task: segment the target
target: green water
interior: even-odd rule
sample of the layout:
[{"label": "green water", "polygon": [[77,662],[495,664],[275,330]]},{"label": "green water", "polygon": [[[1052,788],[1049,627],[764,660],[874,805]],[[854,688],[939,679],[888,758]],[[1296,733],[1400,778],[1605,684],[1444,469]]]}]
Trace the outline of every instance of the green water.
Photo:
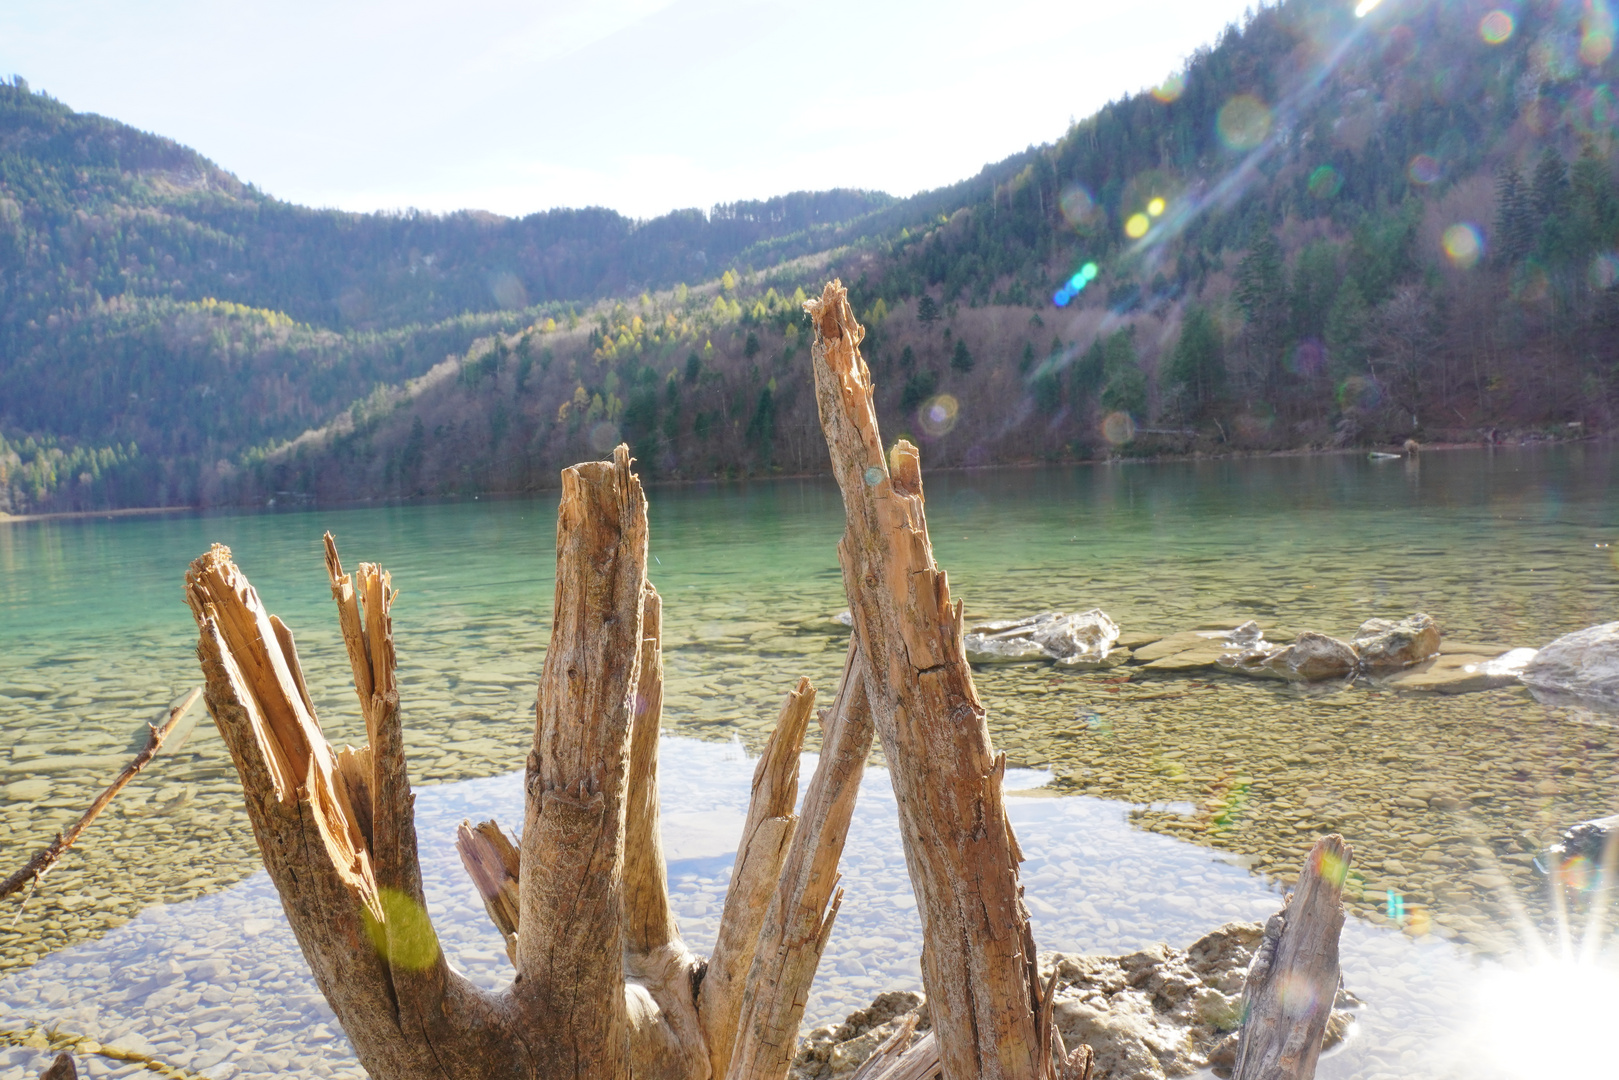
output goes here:
[{"label": "green water", "polygon": [[[1347,635],[1366,618],[1429,611],[1449,638],[1528,647],[1619,614],[1619,507],[1610,448],[1434,452],[1408,463],[1339,456],[936,474],[926,484],[934,552],[972,618],[1103,607],[1126,631],[1170,632],[1221,620]],[[185,564],[213,542],[226,543],[269,607],[294,629],[316,704],[334,741],[357,740],[360,727],[321,562],[321,532],[335,533],[346,563],[381,562],[400,590],[395,626],[413,778],[425,782],[507,772],[521,764],[551,610],[555,497],[527,500],[268,513],[0,524],[0,826],[8,865],[77,814],[169,702],[197,683],[193,623],[180,595]],[[1572,819],[1616,810],[1619,770],[1607,717],[1538,705],[1516,690],[1438,699],[1355,688],[1322,695],[1220,675],[1165,678],[1020,666],[978,673],[996,741],[1016,764],[1051,766],[1058,786],[1141,802],[1190,801],[1193,816],[1142,810],[1138,824],[1253,855],[1256,867],[1282,873],[1313,829],[1340,828],[1356,845],[1365,880],[1358,913],[1381,919],[1385,886],[1432,916],[1437,928],[1488,948],[1503,891],[1534,892],[1523,849]],[[841,668],[847,633],[831,619],[844,605],[835,552],[843,510],[830,482],[784,482],[651,489],[652,579],[665,597],[666,727],[708,737],[760,742],[788,686],[806,674],[829,695]],[[52,876],[14,930],[0,930],[0,967],[14,966],[126,918],[145,903],[190,897],[241,878],[257,863],[228,759],[208,722],[129,790]],[[1391,796],[1416,784],[1454,792],[1466,809],[1442,814],[1390,806]]]}]

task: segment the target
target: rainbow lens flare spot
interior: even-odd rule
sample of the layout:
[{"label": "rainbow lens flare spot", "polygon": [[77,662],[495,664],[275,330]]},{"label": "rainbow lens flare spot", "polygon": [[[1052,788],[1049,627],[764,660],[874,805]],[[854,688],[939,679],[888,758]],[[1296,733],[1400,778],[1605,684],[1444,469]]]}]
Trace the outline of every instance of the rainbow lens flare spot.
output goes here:
[{"label": "rainbow lens flare spot", "polygon": [[1159,101],[1166,104],[1175,101],[1184,93],[1185,83],[1184,76],[1180,74],[1172,74],[1156,87],[1152,91],[1153,96]]},{"label": "rainbow lens flare spot", "polygon": [[1590,30],[1582,36],[1579,48],[1579,55],[1582,62],[1593,67],[1599,66],[1605,62],[1613,52],[1614,36],[1610,27],[1602,30]]},{"label": "rainbow lens flare spot", "polygon": [[1513,17],[1503,10],[1495,10],[1486,14],[1480,21],[1478,31],[1480,38],[1488,45],[1499,45],[1510,39],[1515,29]]},{"label": "rainbow lens flare spot", "polygon": [[1118,446],[1131,442],[1135,435],[1135,424],[1130,415],[1124,412],[1112,412],[1104,418],[1101,425],[1101,434],[1111,445]]},{"label": "rainbow lens flare spot", "polygon": [[1147,203],[1146,212],[1151,217],[1157,217],[1162,215],[1166,208],[1166,201],[1160,197],[1155,197]]},{"label": "rainbow lens flare spot", "polygon": [[1463,222],[1451,225],[1444,230],[1441,240],[1442,246],[1449,261],[1455,266],[1462,269],[1469,269],[1477,263],[1484,250],[1483,238],[1475,225]]},{"label": "rainbow lens flare spot", "polygon": [[1307,188],[1312,196],[1323,200],[1333,198],[1342,187],[1342,177],[1336,169],[1328,165],[1322,165],[1313,170],[1307,182]]},{"label": "rainbow lens flare spot", "polygon": [[1220,139],[1229,149],[1243,151],[1255,149],[1263,143],[1270,132],[1273,121],[1272,110],[1262,101],[1250,95],[1244,94],[1234,96],[1223,105],[1217,116],[1217,129]]},{"label": "rainbow lens flare spot", "polygon": [[1065,219],[1072,227],[1079,228],[1091,226],[1101,219],[1102,212],[1087,189],[1077,184],[1065,188],[1059,198],[1059,207]]},{"label": "rainbow lens flare spot", "polygon": [[1150,228],[1150,220],[1145,213],[1136,213],[1126,220],[1125,227],[1125,234],[1132,239],[1138,239],[1144,236]]},{"label": "rainbow lens flare spot", "polygon": [[1602,290],[1610,289],[1619,283],[1619,254],[1609,252],[1600,254],[1594,257],[1589,273],[1590,284],[1594,288]]},{"label": "rainbow lens flare spot", "polygon": [[1412,158],[1408,165],[1408,178],[1414,184],[1425,186],[1430,185],[1438,181],[1441,172],[1439,162],[1429,154],[1419,154]]},{"label": "rainbow lens flare spot", "polygon": [[953,395],[941,394],[925,402],[919,411],[918,422],[929,435],[936,437],[944,435],[954,427],[959,415],[959,402]]},{"label": "rainbow lens flare spot", "polygon": [[1096,262],[1087,262],[1054,294],[1053,300],[1057,307],[1065,307],[1076,296],[1087,287],[1090,282],[1095,279],[1099,272]]},{"label": "rainbow lens flare spot", "polygon": [[1584,136],[1607,137],[1619,120],[1619,105],[1616,101],[1612,89],[1605,83],[1598,86],[1579,90],[1572,97],[1568,119],[1574,129]]}]

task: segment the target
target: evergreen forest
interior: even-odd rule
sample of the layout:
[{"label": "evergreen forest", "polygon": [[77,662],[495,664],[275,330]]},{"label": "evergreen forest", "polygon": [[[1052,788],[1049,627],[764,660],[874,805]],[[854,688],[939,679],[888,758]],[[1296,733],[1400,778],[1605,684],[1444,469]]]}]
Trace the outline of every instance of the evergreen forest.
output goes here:
[{"label": "evergreen forest", "polygon": [[1606,2],[1410,0],[1357,13],[1345,0],[1288,0],[1258,9],[1154,85],[955,185],[902,199],[860,190],[805,192],[634,221],[608,209],[551,210],[515,220],[481,212],[356,214],[283,203],[177,143],[65,105],[18,78],[0,85],[0,513],[435,497],[550,489],[560,468],[627,439],[651,479],[766,476],[823,470],[801,301],[838,276],[861,314],[885,430],[920,443],[929,468],[1032,462],[1584,437],[1612,431],[1619,400],[1619,108],[1612,8]]}]

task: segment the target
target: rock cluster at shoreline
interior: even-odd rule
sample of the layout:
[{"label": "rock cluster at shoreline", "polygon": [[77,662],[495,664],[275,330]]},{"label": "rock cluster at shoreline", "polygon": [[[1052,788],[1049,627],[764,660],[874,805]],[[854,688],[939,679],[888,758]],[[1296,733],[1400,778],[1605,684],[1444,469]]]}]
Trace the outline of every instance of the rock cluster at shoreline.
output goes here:
[{"label": "rock cluster at shoreline", "polygon": [[[1235,1060],[1236,1031],[1241,1021],[1241,996],[1249,964],[1263,933],[1262,923],[1228,923],[1183,950],[1163,945],[1114,958],[1048,952],[1039,958],[1042,982],[1055,968],[1058,978],[1053,1015],[1066,1045],[1088,1044],[1097,1055],[1092,1080],[1164,1080],[1210,1068],[1225,1076]],[[915,992],[889,992],[878,995],[869,1007],[850,1014],[842,1024],[815,1028],[803,1035],[790,1072],[791,1080],[841,1080],[852,1075],[874,1050],[914,1015],[918,1032],[931,1026],[923,995]],[[1348,1032],[1356,999],[1341,990],[1324,1045],[1337,1045]]]},{"label": "rock cluster at shoreline", "polygon": [[1381,688],[1412,692],[1470,693],[1523,684],[1545,694],[1619,706],[1619,622],[1599,625],[1560,638],[1541,649],[1443,640],[1439,625],[1427,613],[1416,613],[1398,620],[1366,619],[1348,642],[1313,630],[1295,634],[1263,628],[1256,622],[1211,624],[1167,635],[1126,634],[1099,608],[1077,614],[1052,611],[1017,619],[990,620],[969,625],[963,638],[968,662],[978,665],[1049,661],[1062,668],[1101,669],[1128,665],[1159,674],[1183,674],[1211,669],[1244,676],[1310,683],[1359,678]]}]

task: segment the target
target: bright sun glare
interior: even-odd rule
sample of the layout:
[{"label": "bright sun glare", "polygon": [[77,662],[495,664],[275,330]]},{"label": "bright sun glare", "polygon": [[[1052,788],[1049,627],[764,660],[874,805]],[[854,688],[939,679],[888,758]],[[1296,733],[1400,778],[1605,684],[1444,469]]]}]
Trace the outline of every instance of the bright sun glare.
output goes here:
[{"label": "bright sun glare", "polygon": [[1355,10],[1355,15],[1359,18],[1364,17],[1381,4],[1381,0],[1360,0]]},{"label": "bright sun glare", "polygon": [[1492,1062],[1501,1075],[1513,1077],[1597,1077],[1613,1074],[1614,1052],[1605,1035],[1619,1007],[1619,970],[1571,960],[1549,959],[1528,967],[1506,967],[1484,976],[1479,983],[1475,1045],[1489,1048],[1484,1058]]}]

